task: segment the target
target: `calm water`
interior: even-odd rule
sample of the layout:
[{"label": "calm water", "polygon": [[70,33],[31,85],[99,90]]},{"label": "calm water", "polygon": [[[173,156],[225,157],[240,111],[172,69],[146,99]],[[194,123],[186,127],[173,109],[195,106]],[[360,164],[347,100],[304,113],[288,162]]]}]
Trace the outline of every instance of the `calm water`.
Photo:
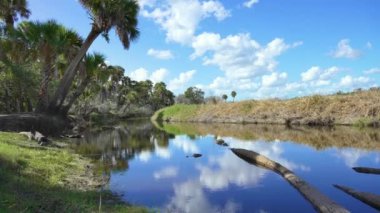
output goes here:
[{"label": "calm water", "polygon": [[[339,184],[362,191],[380,194],[380,175],[358,174],[350,168],[354,166],[380,167],[380,131],[373,129],[362,130],[346,127],[332,129],[290,128],[276,126],[221,124],[164,124],[158,129],[148,121],[135,121],[86,133],[85,139],[78,144],[78,151],[93,156],[107,166],[106,170],[110,176],[109,188],[130,203],[147,206],[165,212],[193,212],[198,213],[207,212],[314,212],[312,206],[293,188],[281,177],[274,172],[251,165],[234,155],[228,148],[242,148],[255,151],[280,163],[294,172],[326,195],[352,212],[376,212],[373,209],[333,187],[332,184]],[[216,136],[223,138],[229,147],[217,145]],[[203,156],[199,158],[185,157],[200,152]]]}]

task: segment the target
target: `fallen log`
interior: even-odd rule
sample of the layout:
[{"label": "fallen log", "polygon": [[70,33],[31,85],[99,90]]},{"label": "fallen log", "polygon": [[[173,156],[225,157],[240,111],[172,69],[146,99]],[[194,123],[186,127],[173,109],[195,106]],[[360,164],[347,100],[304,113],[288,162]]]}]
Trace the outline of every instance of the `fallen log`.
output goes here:
[{"label": "fallen log", "polygon": [[275,172],[280,175],[286,180],[304,196],[312,205],[318,212],[329,213],[336,212],[343,213],[349,212],[349,211],[336,203],[303,180],[297,176],[291,171],[277,162],[273,161],[266,157],[255,152],[243,149],[235,149],[231,149],[234,154],[251,164],[269,169]]},{"label": "fallen log", "polygon": [[378,210],[380,210],[380,196],[375,194],[364,192],[359,192],[355,190],[348,187],[343,186],[339,185],[334,185],[334,187],[335,187],[350,195],[355,198],[372,207]]},{"label": "fallen log", "polygon": [[352,169],[359,173],[374,174],[380,174],[380,169],[375,168],[363,167],[353,167]]}]

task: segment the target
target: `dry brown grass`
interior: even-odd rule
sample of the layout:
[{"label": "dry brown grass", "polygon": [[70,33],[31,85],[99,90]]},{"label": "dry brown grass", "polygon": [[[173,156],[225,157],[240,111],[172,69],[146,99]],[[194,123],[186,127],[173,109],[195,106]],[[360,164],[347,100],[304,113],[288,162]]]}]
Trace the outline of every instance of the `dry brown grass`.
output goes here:
[{"label": "dry brown grass", "polygon": [[164,119],[175,121],[193,121],[208,122],[257,123],[283,123],[304,124],[323,124],[327,123],[344,124],[354,124],[359,121],[363,121],[371,123],[378,122],[380,117],[380,90],[373,90],[369,91],[363,91],[340,95],[328,95],[326,96],[316,95],[285,100],[279,100],[275,99],[258,101],[250,100],[232,103],[206,104],[197,106],[196,113],[187,120],[178,119],[174,113]]}]

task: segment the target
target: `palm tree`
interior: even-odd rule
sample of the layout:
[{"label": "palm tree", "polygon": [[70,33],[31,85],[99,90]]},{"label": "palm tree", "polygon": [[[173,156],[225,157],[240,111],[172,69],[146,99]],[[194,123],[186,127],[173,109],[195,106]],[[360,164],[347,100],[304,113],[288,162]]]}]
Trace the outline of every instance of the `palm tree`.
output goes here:
[{"label": "palm tree", "polygon": [[137,19],[139,8],[139,6],[136,0],[80,0],[80,3],[88,10],[92,20],[92,27],[90,32],[84,42],[78,53],[66,69],[63,77],[59,84],[54,96],[49,105],[48,111],[51,113],[59,113],[60,107],[64,101],[67,95],[77,72],[77,67],[85,55],[91,45],[98,36],[102,34],[107,41],[109,40],[108,34],[111,29],[115,27],[116,28],[116,32],[124,47],[127,50],[130,46],[130,42],[138,38],[139,34],[137,27]]},{"label": "palm tree", "polygon": [[234,101],[234,100],[237,94],[236,91],[232,91],[231,94],[232,99],[233,97],[233,103]]},{"label": "palm tree", "polygon": [[226,102],[227,102],[228,96],[225,94],[223,94],[222,97],[225,101]]},{"label": "palm tree", "polygon": [[49,99],[48,94],[49,85],[51,78],[58,56],[62,54],[66,55],[70,55],[70,53],[80,47],[82,42],[80,36],[75,32],[69,29],[68,29],[52,20],[43,23],[39,22],[23,22],[18,26],[18,30],[15,32],[18,36],[28,44],[31,49],[33,49],[37,59],[42,62],[41,76],[42,77],[39,90],[38,101],[35,111],[38,112],[44,112],[47,108]]},{"label": "palm tree", "polygon": [[19,17],[24,18],[28,18],[30,14],[30,12],[28,8],[27,7],[27,1],[25,0],[1,0],[0,3],[0,20],[4,20],[7,29],[13,29],[14,25],[14,22],[18,20]]},{"label": "palm tree", "polygon": [[79,83],[76,88],[76,89],[68,99],[68,103],[62,107],[62,113],[67,113],[75,102],[83,93],[89,84],[93,83],[94,85],[99,87],[105,83],[108,79],[111,73],[107,67],[104,56],[98,53],[93,53],[95,54],[90,54],[86,55],[84,59],[83,66],[80,66],[80,72],[81,78]]}]

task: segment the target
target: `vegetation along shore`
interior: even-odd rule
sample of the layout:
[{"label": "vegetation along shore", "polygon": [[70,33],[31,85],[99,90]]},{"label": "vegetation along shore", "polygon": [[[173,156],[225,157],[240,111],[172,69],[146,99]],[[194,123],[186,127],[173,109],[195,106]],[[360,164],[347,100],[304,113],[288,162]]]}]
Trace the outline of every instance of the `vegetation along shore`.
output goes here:
[{"label": "vegetation along shore", "polygon": [[66,145],[65,141],[53,142],[48,146],[40,146],[34,141],[29,140],[23,135],[15,133],[10,133],[0,132],[0,208],[0,212],[95,212],[99,211],[110,212],[146,212],[147,210],[143,208],[130,206],[120,201],[117,197],[107,190],[101,191],[100,188],[105,182],[101,175],[96,172],[97,168],[90,159],[76,154],[70,149]]},{"label": "vegetation along shore", "polygon": [[376,88],[366,91],[359,90],[351,93],[339,93],[332,95],[316,95],[283,100],[278,99],[260,100],[252,100],[237,102],[225,103],[221,102],[202,104],[179,104],[162,109],[156,112],[151,120],[160,121],[185,122],[228,123],[252,123],[275,124],[298,125],[323,126],[340,125],[346,125],[369,126],[378,127],[380,123],[380,90]]}]

